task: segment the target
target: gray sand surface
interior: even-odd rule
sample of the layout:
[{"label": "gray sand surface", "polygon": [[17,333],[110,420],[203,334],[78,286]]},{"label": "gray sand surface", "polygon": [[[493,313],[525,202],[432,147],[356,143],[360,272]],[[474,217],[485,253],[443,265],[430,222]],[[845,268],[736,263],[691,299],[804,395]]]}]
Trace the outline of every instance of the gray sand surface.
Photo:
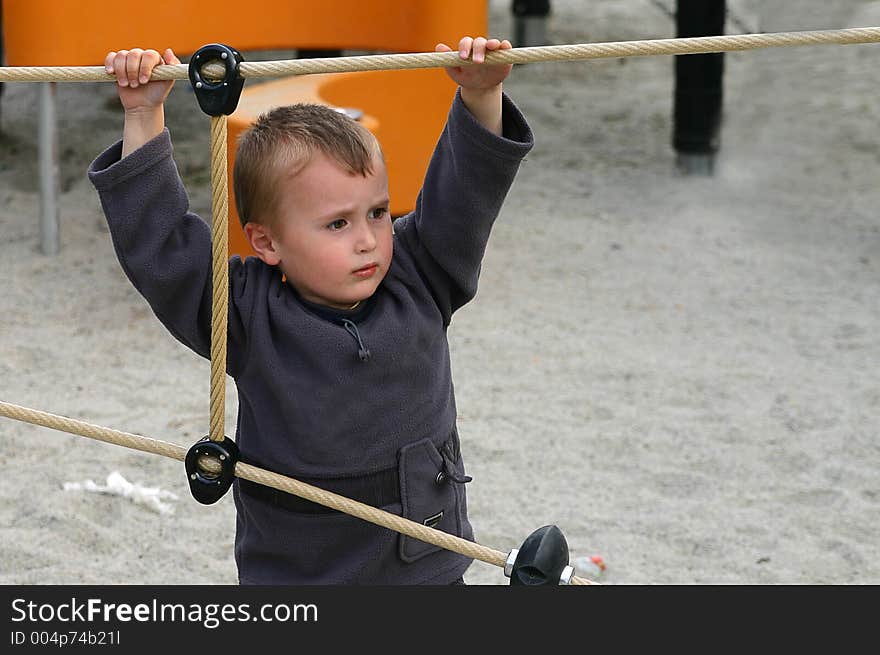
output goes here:
[{"label": "gray sand surface", "polygon": [[[492,234],[477,299],[457,314],[449,331],[464,453],[470,475],[469,504],[478,542],[506,553],[543,524],[559,525],[574,557],[601,554],[608,566],[600,581],[610,584],[880,583],[880,336],[880,186],[880,45],[783,48],[726,55],[723,143],[713,178],[677,174],[670,142],[673,62],[669,57],[532,64],[515,68],[505,87],[528,117],[537,137]],[[60,84],[62,251],[57,257],[39,254],[34,84],[7,84],[0,105],[0,255],[5,275],[0,296],[0,400],[188,446],[207,432],[209,365],[169,336],[122,274],[85,171],[90,159],[119,136],[122,118],[111,83]],[[210,507],[190,498],[182,463],[6,419],[0,420],[0,584],[235,584],[232,495]],[[548,44],[674,37],[674,24],[658,2],[554,0]],[[738,20],[764,32],[880,25],[880,2],[849,0],[767,3],[729,2]],[[195,209],[209,217],[208,123],[184,82],[170,97],[167,118]],[[178,494],[174,514],[160,514],[120,497],[63,491],[64,481],[104,480],[110,472]],[[500,569],[477,561],[465,577],[470,584],[507,584]],[[508,1],[492,0],[491,33],[513,35]],[[227,425],[234,426],[236,395],[228,384]],[[797,5],[797,14],[761,5]]]}]

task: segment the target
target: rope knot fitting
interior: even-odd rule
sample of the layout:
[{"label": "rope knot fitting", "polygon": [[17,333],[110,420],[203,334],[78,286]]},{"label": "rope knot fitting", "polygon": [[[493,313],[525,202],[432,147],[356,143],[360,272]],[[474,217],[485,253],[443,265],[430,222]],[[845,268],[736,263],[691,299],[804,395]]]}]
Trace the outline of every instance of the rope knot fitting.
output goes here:
[{"label": "rope knot fitting", "polygon": [[196,500],[203,504],[212,504],[216,502],[227,492],[235,477],[235,466],[239,458],[239,450],[234,441],[224,435],[223,441],[213,441],[207,436],[194,444],[187,453],[184,462],[191,493]]},{"label": "rope knot fitting", "polygon": [[[188,66],[188,75],[200,107],[204,113],[213,116],[230,115],[236,110],[245,79],[239,75],[239,66],[243,59],[242,55],[236,50],[224,44],[208,44],[200,48],[193,55]],[[205,65],[219,62],[225,67],[225,74],[219,79],[209,78],[202,70]]]},{"label": "rope knot fitting", "polygon": [[575,569],[569,565],[569,551],[566,539],[560,529],[553,524],[538,529],[526,538],[520,549],[511,549],[504,567],[504,574],[510,578],[510,585],[538,586],[571,584]]}]

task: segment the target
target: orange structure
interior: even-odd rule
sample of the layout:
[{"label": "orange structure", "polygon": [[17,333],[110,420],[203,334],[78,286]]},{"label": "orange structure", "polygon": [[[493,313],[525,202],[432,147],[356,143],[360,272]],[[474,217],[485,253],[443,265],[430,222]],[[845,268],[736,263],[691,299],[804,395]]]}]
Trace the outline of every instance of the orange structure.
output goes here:
[{"label": "orange structure", "polygon": [[[246,3],[217,0],[208,3],[184,0],[151,3],[137,19],[128,12],[115,12],[105,1],[3,0],[3,28],[7,66],[56,66],[101,65],[107,51],[133,47],[163,49],[170,46],[182,58],[208,43],[224,43],[244,53],[252,61],[254,51],[295,49],[400,52],[431,52],[439,41],[455,46],[460,36],[486,34],[488,26],[488,0],[253,0]],[[419,70],[302,76],[261,83],[254,80],[246,82],[238,110],[229,118],[230,170],[234,159],[235,137],[260,113],[277,104],[307,100],[362,110],[364,125],[378,136],[388,161],[393,213],[401,214],[411,209],[432,149],[441,129],[455,88],[442,69]],[[230,254],[249,254],[230,198]]]}]

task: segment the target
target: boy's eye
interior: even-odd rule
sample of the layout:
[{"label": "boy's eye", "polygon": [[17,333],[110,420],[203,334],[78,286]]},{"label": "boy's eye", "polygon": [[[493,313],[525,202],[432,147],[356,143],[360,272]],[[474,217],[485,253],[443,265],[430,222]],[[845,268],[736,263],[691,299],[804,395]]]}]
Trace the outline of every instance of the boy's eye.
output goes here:
[{"label": "boy's eye", "polygon": [[347,221],[344,219],[337,219],[326,226],[331,230],[339,230],[347,225]]},{"label": "boy's eye", "polygon": [[388,210],[384,207],[380,207],[372,210],[370,216],[374,219],[380,219],[384,217]]}]

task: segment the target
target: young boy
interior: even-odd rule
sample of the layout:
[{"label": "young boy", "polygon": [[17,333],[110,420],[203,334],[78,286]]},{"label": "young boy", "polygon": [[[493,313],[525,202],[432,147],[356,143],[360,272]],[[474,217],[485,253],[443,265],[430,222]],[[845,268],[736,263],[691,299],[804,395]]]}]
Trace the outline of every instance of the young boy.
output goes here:
[{"label": "young boy", "polygon": [[[488,235],[521,161],[532,146],[532,134],[522,115],[501,89],[512,66],[483,64],[486,51],[511,47],[507,41],[464,38],[459,45],[459,56],[479,64],[446,69],[459,86],[414,211],[392,222],[389,215],[388,180],[380,147],[370,132],[348,117],[323,106],[301,105],[276,109],[261,118],[240,140],[234,175],[239,214],[256,257],[229,259],[228,373],[236,382],[240,407],[235,437],[243,461],[284,474],[468,539],[474,539],[466,508],[465,473],[460,450],[446,331],[454,311],[474,297]],[[162,107],[173,83],[147,81],[155,64],[179,62],[172,52],[132,50],[108,53],[106,71],[115,73],[125,114],[123,138],[94,160],[88,174],[99,193],[118,258],[130,280],[174,336],[203,357],[209,357],[211,300],[210,227],[191,212],[175,165]],[[237,479],[232,487],[237,513],[235,555],[241,584],[447,584],[461,581],[471,559],[264,486]]]}]

